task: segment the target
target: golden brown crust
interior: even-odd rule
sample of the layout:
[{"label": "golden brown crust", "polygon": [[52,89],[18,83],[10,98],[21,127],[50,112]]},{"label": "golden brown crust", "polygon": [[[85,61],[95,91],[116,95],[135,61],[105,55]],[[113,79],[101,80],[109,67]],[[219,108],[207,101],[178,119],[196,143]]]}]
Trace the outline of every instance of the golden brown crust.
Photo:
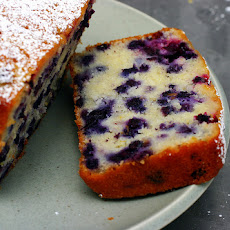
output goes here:
[{"label": "golden brown crust", "polygon": [[91,188],[103,198],[116,198],[140,196],[162,192],[164,192],[174,188],[178,188],[193,184],[201,184],[215,177],[223,165],[221,158],[218,156],[221,154],[220,149],[216,149],[216,143],[218,136],[206,142],[203,141],[184,145],[179,148],[171,148],[150,157],[142,162],[133,162],[125,163],[119,166],[112,167],[103,173],[94,173],[86,168],[81,157],[80,166],[80,175],[88,186]]}]

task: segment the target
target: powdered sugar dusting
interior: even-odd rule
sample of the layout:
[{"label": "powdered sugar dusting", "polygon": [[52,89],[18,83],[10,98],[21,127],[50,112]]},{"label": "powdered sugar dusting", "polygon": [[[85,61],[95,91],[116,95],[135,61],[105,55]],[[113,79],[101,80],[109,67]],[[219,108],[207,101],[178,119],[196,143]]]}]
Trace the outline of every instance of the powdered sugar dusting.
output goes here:
[{"label": "powdered sugar dusting", "polygon": [[[57,45],[63,43],[79,17],[81,22],[81,10],[88,0],[8,0],[6,1],[1,1],[0,6],[0,85],[12,83],[15,80],[23,82],[28,81],[32,73],[36,71],[38,62],[42,61],[45,55],[50,52],[55,52]],[[7,95],[0,95],[4,97]]]},{"label": "powdered sugar dusting", "polygon": [[224,137],[224,131],[225,127],[224,122],[224,110],[222,109],[220,114],[219,125],[220,131],[219,140],[221,141],[217,147],[220,151],[220,155],[219,155],[222,160],[223,165],[225,163],[226,153],[227,149],[226,151],[226,141]]}]

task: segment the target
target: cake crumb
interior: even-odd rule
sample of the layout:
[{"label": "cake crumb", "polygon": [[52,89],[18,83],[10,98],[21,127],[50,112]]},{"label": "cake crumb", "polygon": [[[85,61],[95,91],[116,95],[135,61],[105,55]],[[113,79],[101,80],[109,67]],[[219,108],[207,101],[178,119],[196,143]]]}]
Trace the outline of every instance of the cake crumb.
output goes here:
[{"label": "cake crumb", "polygon": [[108,217],[107,219],[109,220],[113,220],[115,218],[113,217]]},{"label": "cake crumb", "polygon": [[145,164],[145,160],[141,160],[140,162],[141,164]]}]

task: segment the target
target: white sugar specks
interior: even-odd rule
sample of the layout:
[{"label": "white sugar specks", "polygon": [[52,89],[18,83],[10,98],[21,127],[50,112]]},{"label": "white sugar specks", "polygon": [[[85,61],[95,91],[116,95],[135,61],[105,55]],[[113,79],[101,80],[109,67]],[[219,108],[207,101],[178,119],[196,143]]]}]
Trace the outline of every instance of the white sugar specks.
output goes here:
[{"label": "white sugar specks", "polygon": [[7,83],[12,83],[13,79],[22,82],[28,81],[28,77],[37,70],[37,65],[40,61],[43,62],[45,55],[49,53],[53,54],[58,47],[57,44],[63,44],[66,38],[77,21],[75,21],[79,18],[79,22],[84,18],[81,18],[82,9],[88,0],[10,0],[0,2],[0,32],[1,36],[0,43],[0,85]]}]

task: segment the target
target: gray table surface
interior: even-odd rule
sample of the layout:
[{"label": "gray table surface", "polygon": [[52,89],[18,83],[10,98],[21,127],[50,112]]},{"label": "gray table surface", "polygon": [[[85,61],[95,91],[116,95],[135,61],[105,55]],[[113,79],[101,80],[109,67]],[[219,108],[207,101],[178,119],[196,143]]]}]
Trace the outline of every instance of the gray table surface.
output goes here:
[{"label": "gray table surface", "polygon": [[[117,0],[139,10],[153,17],[169,27],[175,27],[184,30],[196,49],[198,49],[205,58],[208,64],[217,76],[224,89],[229,103],[230,99],[230,15],[230,0],[145,0]],[[174,221],[164,228],[164,230],[184,229],[189,230],[194,230],[199,229],[204,230],[208,229],[223,230],[230,229],[230,147],[228,150],[226,162],[224,166],[205,193],[187,211]]]}]

